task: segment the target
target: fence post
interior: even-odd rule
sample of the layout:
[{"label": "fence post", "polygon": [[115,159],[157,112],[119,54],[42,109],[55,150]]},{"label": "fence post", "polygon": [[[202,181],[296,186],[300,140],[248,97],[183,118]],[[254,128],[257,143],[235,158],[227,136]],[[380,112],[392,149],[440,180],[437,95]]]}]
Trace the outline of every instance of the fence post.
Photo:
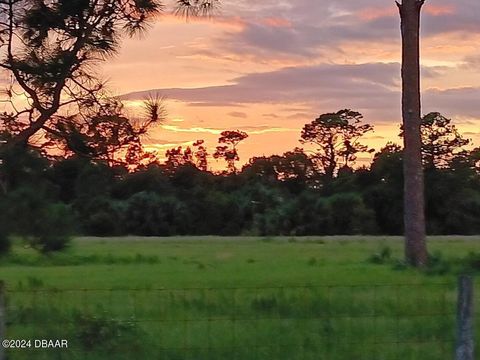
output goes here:
[{"label": "fence post", "polygon": [[[6,325],[5,327],[6,319],[6,310],[5,289],[4,282],[0,280],[0,342],[1,342],[5,339],[6,335]],[[5,350],[4,346],[0,344],[0,360],[5,360],[6,358]]]},{"label": "fence post", "polygon": [[463,275],[459,277],[458,286],[457,320],[457,333],[456,356],[456,360],[474,360],[474,289],[473,278],[470,276]]}]

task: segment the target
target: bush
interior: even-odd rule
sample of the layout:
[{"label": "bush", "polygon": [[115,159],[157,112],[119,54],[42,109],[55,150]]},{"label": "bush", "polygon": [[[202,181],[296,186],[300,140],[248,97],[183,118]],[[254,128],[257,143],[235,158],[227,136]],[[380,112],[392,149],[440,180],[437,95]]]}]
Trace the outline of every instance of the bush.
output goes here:
[{"label": "bush", "polygon": [[80,342],[85,349],[91,349],[99,347],[107,351],[119,348],[126,337],[134,338],[135,340],[138,330],[134,321],[121,321],[102,316],[98,317],[94,316],[89,316],[82,314],[75,315],[76,321],[77,335]]},{"label": "bush", "polygon": [[392,259],[391,256],[391,248],[387,246],[384,246],[380,251],[370,256],[369,261],[370,262],[374,264],[384,264],[388,262]]},{"label": "bush", "polygon": [[[7,229],[6,224],[3,223],[5,219],[4,220],[4,216],[0,217],[0,256],[8,252],[10,248],[11,244],[9,236],[9,232]],[[2,204],[0,204],[0,213],[4,214],[5,212],[5,208],[4,210]]]},{"label": "bush", "polygon": [[17,190],[8,194],[5,203],[6,208],[4,221],[8,222],[10,233],[20,236],[25,240],[34,248],[42,252],[58,251],[64,249],[67,245],[73,230],[73,222],[69,207],[63,204],[59,204],[51,203],[41,190],[26,187]]},{"label": "bush", "polygon": [[124,233],[122,217],[124,209],[124,204],[121,202],[112,200],[105,196],[102,196],[91,199],[79,199],[76,204],[75,207],[84,232],[88,235],[97,236],[112,236],[119,235]]},{"label": "bush", "polygon": [[377,231],[374,211],[366,207],[360,195],[353,193],[340,193],[332,196],[326,200],[328,205],[330,225],[329,233],[337,235],[370,234],[375,234]]},{"label": "bush", "polygon": [[0,255],[2,255],[8,252],[10,248],[11,245],[9,237],[7,233],[1,229],[0,230]]},{"label": "bush", "polygon": [[73,220],[69,208],[63,204],[51,204],[46,207],[44,216],[36,233],[31,237],[30,244],[36,249],[44,253],[56,251],[60,251],[66,248],[70,242],[73,231]]},{"label": "bush", "polygon": [[468,272],[475,271],[480,271],[480,253],[474,252],[470,252],[467,256],[462,262],[462,264],[464,267],[464,271]]},{"label": "bush", "polygon": [[473,190],[464,190],[458,194],[458,196],[450,202],[445,221],[445,227],[442,232],[449,234],[474,235],[480,233],[480,194]]},{"label": "bush", "polygon": [[429,256],[428,263],[427,267],[424,269],[425,273],[429,275],[443,275],[448,274],[451,270],[451,266],[449,262],[444,258],[441,252],[435,252],[434,254],[430,254]]},{"label": "bush", "polygon": [[140,192],[129,198],[126,209],[125,218],[125,223],[128,233],[143,236],[167,236],[175,234],[176,230],[174,225],[175,219],[175,211],[178,204],[176,199],[169,197],[162,197],[155,193],[151,192]]}]

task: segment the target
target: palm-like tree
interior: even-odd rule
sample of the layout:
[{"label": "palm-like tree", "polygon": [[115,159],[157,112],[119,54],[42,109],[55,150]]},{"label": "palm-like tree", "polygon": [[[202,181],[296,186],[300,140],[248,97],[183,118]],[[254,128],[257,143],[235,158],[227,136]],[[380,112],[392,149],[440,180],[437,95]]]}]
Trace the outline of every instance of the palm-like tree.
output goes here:
[{"label": "palm-like tree", "polygon": [[176,14],[187,17],[194,16],[209,16],[217,9],[220,4],[220,0],[177,0],[177,6],[176,11],[175,9]]}]

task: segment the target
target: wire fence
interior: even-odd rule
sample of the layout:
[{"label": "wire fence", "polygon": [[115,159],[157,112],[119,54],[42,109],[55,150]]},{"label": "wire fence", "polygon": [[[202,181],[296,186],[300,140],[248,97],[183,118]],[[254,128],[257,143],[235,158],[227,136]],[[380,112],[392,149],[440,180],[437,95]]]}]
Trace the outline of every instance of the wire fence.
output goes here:
[{"label": "wire fence", "polygon": [[68,348],[46,349],[37,348],[7,349],[7,359],[193,359],[197,360],[232,359],[287,359],[291,360],[322,359],[403,359],[442,359],[453,358],[455,342],[457,287],[455,283],[431,284],[273,287],[247,288],[135,289],[64,289],[60,290],[30,289],[6,290],[6,339],[31,339],[68,340]]}]

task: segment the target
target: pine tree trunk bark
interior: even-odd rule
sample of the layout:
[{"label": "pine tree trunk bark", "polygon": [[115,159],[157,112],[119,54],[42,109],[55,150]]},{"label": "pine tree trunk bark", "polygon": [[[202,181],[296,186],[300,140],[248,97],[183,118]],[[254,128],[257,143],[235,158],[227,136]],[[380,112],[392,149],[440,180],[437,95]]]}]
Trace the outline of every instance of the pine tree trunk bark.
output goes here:
[{"label": "pine tree trunk bark", "polygon": [[403,0],[401,4],[397,2],[400,11],[402,39],[402,112],[404,132],[404,208],[405,254],[407,262],[414,266],[419,267],[426,265],[428,258],[426,243],[424,189],[424,178],[421,151],[421,135],[420,131],[421,117],[420,72],[420,15],[424,0]]}]

